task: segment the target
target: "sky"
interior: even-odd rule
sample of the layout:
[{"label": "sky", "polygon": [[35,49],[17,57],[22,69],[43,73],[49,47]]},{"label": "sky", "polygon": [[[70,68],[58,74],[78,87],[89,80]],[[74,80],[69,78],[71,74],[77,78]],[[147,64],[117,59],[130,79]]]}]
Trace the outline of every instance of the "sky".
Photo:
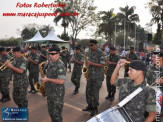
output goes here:
[{"label": "sky", "polygon": [[[0,39],[3,38],[18,37],[20,37],[20,33],[19,35],[18,30],[22,30],[24,25],[35,23],[39,25],[49,25],[54,27],[56,35],[61,34],[63,31],[63,27],[61,27],[61,25],[56,26],[56,25],[53,21],[54,17],[45,17],[47,18],[39,17],[38,18],[32,17],[5,17],[1,15],[6,12],[10,13],[27,12],[36,12],[51,13],[50,9],[46,8],[33,8],[35,7],[24,8],[16,7],[17,3],[19,2],[22,4],[27,3],[25,4],[30,4],[34,5],[34,3],[41,3],[45,2],[47,4],[53,3],[55,1],[53,0],[0,0]],[[115,13],[119,12],[119,7],[124,7],[127,5],[132,6],[136,6],[136,8],[135,13],[139,15],[140,21],[140,22],[136,24],[140,24],[142,27],[146,27],[146,23],[149,23],[152,17],[149,12],[149,8],[145,8],[146,3],[150,1],[148,0],[94,0],[94,5],[97,6],[97,10],[95,11],[107,11],[113,8]],[[92,32],[87,31],[82,31],[79,35],[78,38],[90,38],[90,36],[94,33]],[[153,26],[152,29],[153,32],[156,32],[156,26]],[[71,28],[67,29],[70,30],[70,29]]]}]

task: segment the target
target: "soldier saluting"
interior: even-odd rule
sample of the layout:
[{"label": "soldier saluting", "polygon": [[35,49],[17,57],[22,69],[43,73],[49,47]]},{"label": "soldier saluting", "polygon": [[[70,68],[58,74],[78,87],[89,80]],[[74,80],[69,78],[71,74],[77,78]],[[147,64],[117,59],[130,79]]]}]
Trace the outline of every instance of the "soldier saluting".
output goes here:
[{"label": "soldier saluting", "polygon": [[26,60],[22,55],[22,51],[20,47],[15,47],[13,50],[14,55],[16,59],[15,60],[13,63],[14,64],[8,63],[5,65],[12,70],[13,70],[13,88],[14,86],[13,93],[13,99],[16,105],[19,107],[25,108],[28,107],[27,93],[28,81],[26,72],[27,70],[26,64],[27,64]]},{"label": "soldier saluting", "polygon": [[[117,79],[118,74],[121,67],[123,66],[128,62],[124,59],[120,59],[111,77],[111,84],[117,86],[115,87],[119,87],[119,101],[121,101],[138,88],[141,87],[143,90],[129,102],[124,106],[125,109],[128,114],[134,122],[153,122],[155,118],[156,104],[156,100],[155,102],[156,97],[155,96],[155,92],[152,88],[148,87],[145,81],[144,80],[144,73],[146,68],[145,64],[141,61],[136,60],[131,62],[129,66],[129,70],[128,72],[129,78],[127,78]],[[144,114],[145,110],[149,112],[149,116],[145,119]]]},{"label": "soldier saluting", "polygon": [[86,64],[88,67],[88,79],[89,79],[86,86],[86,99],[88,106],[82,110],[85,111],[90,111],[91,109],[91,116],[93,116],[97,114],[98,112],[99,100],[99,91],[102,84],[102,83],[104,76],[104,72],[105,58],[103,52],[98,48],[97,47],[97,41],[95,40],[90,40],[90,51],[88,53],[88,62],[87,60]]}]

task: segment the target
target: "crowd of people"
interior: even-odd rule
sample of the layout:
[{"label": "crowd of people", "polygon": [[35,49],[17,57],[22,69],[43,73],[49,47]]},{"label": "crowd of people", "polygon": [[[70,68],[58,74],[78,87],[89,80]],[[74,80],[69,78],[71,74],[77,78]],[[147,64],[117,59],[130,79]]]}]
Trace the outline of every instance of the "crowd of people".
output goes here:
[{"label": "crowd of people", "polygon": [[[157,84],[161,84],[160,90],[163,91],[163,86],[162,88],[163,80],[163,51],[154,51],[149,54],[143,53],[145,52],[136,53],[133,47],[130,48],[130,51],[123,50],[121,55],[118,55],[117,50],[114,46],[109,47],[109,51],[108,54],[104,53],[105,49],[101,50],[98,46],[98,42],[95,40],[90,40],[89,44],[89,48],[83,49],[81,45],[77,45],[74,49],[69,51],[63,45],[60,49],[57,45],[53,45],[50,47],[43,44],[40,51],[34,46],[24,49],[17,47],[10,49],[4,47],[0,47],[0,91],[2,95],[0,102],[4,103],[11,100],[9,93],[9,85],[10,81],[13,81],[13,99],[15,103],[18,107],[28,108],[28,104],[27,93],[28,84],[30,84],[30,89],[29,93],[36,94],[38,91],[34,85],[39,81],[40,66],[41,62],[45,62],[44,71],[46,76],[41,78],[42,83],[45,84],[45,95],[47,98],[48,111],[51,118],[52,122],[62,122],[62,111],[64,102],[64,98],[65,90],[64,83],[66,79],[66,72],[71,72],[72,70],[71,80],[75,87],[73,94],[75,95],[79,93],[81,75],[82,77],[82,70],[85,76],[87,81],[85,93],[86,97],[87,106],[81,110],[85,111],[89,111],[91,112],[90,116],[94,116],[98,114],[99,98],[99,93],[103,82],[106,77],[106,83],[108,95],[104,98],[107,100],[114,101],[117,86],[119,89],[119,100],[121,101],[138,88],[140,87],[144,90],[141,92],[128,103],[124,107],[131,118],[135,122],[151,122],[155,120],[157,114],[161,115],[161,108],[158,113],[156,109],[157,99],[156,100],[157,93],[156,95],[157,90],[155,88]],[[119,70],[123,67],[125,68],[124,74],[124,78],[118,79]],[[73,70],[71,67],[71,63],[73,63]],[[83,71],[83,66],[87,69]],[[10,61],[14,58],[13,62]],[[162,104],[162,101],[159,102]],[[105,69],[104,67],[108,67]]]}]

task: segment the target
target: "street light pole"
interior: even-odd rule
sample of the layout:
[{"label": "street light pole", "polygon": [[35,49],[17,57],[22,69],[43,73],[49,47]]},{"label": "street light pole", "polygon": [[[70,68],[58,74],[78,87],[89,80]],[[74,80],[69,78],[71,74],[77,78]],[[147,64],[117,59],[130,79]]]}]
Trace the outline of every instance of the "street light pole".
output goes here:
[{"label": "street light pole", "polygon": [[115,36],[114,47],[116,46],[116,22],[115,25]]},{"label": "street light pole", "polygon": [[126,23],[124,18],[124,51],[125,49],[125,42],[126,38],[125,40],[126,33],[126,29],[125,31]]},{"label": "street light pole", "polygon": [[134,49],[136,49],[136,43],[137,45],[136,41],[137,43],[136,36],[136,22],[135,25],[135,38],[134,45]]}]

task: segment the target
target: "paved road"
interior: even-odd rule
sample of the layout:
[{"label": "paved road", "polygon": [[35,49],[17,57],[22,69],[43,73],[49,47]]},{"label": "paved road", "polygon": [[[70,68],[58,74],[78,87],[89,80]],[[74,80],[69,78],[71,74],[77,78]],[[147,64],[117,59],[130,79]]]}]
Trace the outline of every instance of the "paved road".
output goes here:
[{"label": "paved road", "polygon": [[[82,109],[83,108],[87,106],[85,97],[86,81],[83,75],[82,74],[81,82],[81,86],[79,90],[79,93],[75,95],[72,94],[74,90],[74,86],[71,82],[70,80],[71,78],[71,73],[67,72],[65,84],[65,95],[64,99],[63,118],[63,122],[84,122],[90,119],[90,113],[88,112],[83,112]],[[40,93],[34,94],[29,94],[28,92],[29,108],[28,106],[29,114],[29,118],[28,122],[51,122],[50,117],[48,113],[47,104],[46,98],[43,98]],[[105,100],[106,95],[107,97],[106,81],[103,81],[103,84],[100,90],[100,99],[99,103],[100,103],[99,109],[99,113],[111,107],[111,106],[115,106],[118,102],[118,92],[116,93],[115,100],[112,102],[108,101],[110,100]],[[12,100],[4,104],[0,103],[0,107],[17,107],[13,101],[13,98]],[[13,88],[12,85],[12,81],[10,84],[10,96],[11,96]],[[120,74],[120,78],[121,76],[122,78],[124,69],[121,69]],[[0,119],[1,118],[1,114],[0,115]],[[0,111],[0,112],[1,113],[1,108]],[[0,96],[1,98],[1,94]]]}]

